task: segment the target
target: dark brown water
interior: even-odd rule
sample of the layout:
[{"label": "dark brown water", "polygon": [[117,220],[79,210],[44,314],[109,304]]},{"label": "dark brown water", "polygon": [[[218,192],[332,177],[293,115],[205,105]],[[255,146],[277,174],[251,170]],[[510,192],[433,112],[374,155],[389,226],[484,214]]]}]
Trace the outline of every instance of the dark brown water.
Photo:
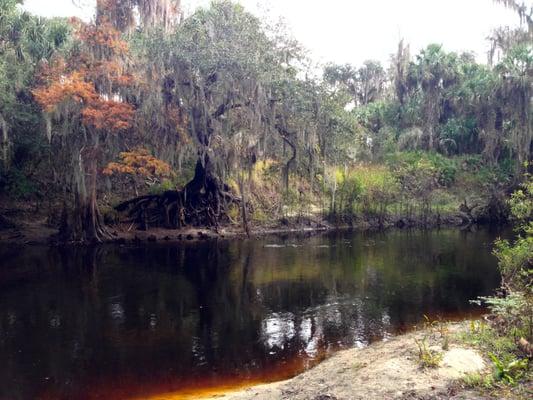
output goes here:
[{"label": "dark brown water", "polygon": [[338,233],[308,238],[283,238],[176,245],[122,246],[71,249],[29,248],[0,248],[0,399],[114,399],[145,398],[162,393],[193,394],[208,388],[282,379],[308,368],[336,349],[349,346],[362,346],[411,327],[426,315],[447,318],[466,317],[478,311],[468,300],[491,293],[500,281],[491,247],[496,234],[486,231],[467,233],[454,230],[427,232],[396,231],[383,234]]}]

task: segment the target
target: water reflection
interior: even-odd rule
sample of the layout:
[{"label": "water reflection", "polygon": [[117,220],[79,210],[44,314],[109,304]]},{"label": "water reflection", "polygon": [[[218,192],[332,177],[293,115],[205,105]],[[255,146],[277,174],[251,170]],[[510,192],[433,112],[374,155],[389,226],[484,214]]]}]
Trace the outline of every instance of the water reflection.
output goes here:
[{"label": "water reflection", "polygon": [[438,231],[434,232],[393,232],[386,234],[359,234],[339,233],[309,238],[288,237],[249,242],[234,241],[175,246],[73,248],[67,249],[30,248],[23,251],[11,248],[1,249],[0,266],[0,383],[0,399],[51,398],[55,399],[122,398],[215,385],[227,382],[266,380],[288,376],[310,365],[329,351],[345,346],[364,346],[371,341],[384,338],[419,321],[423,315],[462,315],[472,310],[468,300],[491,292],[499,280],[490,248],[495,235],[489,232]]}]

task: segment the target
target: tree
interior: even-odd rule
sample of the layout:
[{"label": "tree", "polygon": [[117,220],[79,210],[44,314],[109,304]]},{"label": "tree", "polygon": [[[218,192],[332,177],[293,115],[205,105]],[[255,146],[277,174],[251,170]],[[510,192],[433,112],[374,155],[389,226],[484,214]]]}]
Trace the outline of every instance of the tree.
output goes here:
[{"label": "tree", "polygon": [[438,143],[438,127],[441,117],[441,109],[444,91],[454,83],[456,78],[456,55],[453,53],[446,54],[439,45],[434,44],[421,51],[414,66],[416,75],[423,98],[422,103],[422,109],[426,141],[425,145],[428,150],[432,151],[437,149]]},{"label": "tree", "polygon": [[532,150],[532,137],[533,133],[531,113],[531,103],[533,79],[533,47],[529,44],[519,44],[509,50],[502,62],[495,69],[500,73],[501,79],[500,93],[501,93],[503,116],[507,123],[503,127],[505,134],[508,138],[513,152],[516,156],[516,165],[518,171],[523,166],[524,162],[528,161]]},{"label": "tree", "polygon": [[363,62],[363,66],[358,71],[359,88],[358,95],[360,105],[367,105],[378,100],[382,97],[386,80],[387,79],[383,68],[379,62],[370,60]]},{"label": "tree", "polygon": [[[164,30],[169,31],[176,26],[181,17],[181,0],[96,0],[96,20],[104,18],[111,22],[116,29],[122,32],[131,32],[138,27],[138,22],[143,29],[161,28]],[[85,5],[84,0],[72,0],[75,5]],[[136,14],[138,15],[139,21],[136,21]]]},{"label": "tree", "polygon": [[31,98],[28,88],[33,84],[35,67],[41,60],[49,59],[55,50],[60,48],[68,41],[69,27],[62,21],[57,19],[47,20],[35,17],[19,10],[16,6],[22,1],[14,0],[5,0],[0,3],[0,147],[4,173],[9,169],[13,160],[13,154],[18,144],[17,139],[30,136],[40,122],[32,107]]},{"label": "tree", "polygon": [[526,24],[529,35],[533,34],[533,7],[530,3],[529,8],[525,1],[513,0],[493,0],[497,3],[500,3],[514,11],[519,15],[521,24]]},{"label": "tree", "polygon": [[170,165],[150,154],[148,150],[141,148],[126,152],[120,152],[120,162],[110,162],[103,171],[103,174],[109,176],[116,174],[121,175],[126,175],[130,177],[133,184],[135,195],[138,196],[139,181],[142,179],[150,186],[159,182],[163,178],[168,178],[172,176],[172,171]]},{"label": "tree", "polygon": [[361,68],[357,69],[348,64],[344,65],[329,64],[324,70],[324,78],[327,83],[338,90],[342,90],[349,94],[354,104],[358,106],[363,106],[380,99],[383,93],[386,80],[386,75],[384,69],[378,61],[366,60]]},{"label": "tree", "polygon": [[72,154],[70,162],[73,174],[66,179],[71,184],[74,197],[74,206],[71,214],[65,208],[60,235],[63,240],[86,241],[100,241],[110,236],[101,220],[97,205],[98,161],[101,157],[109,135],[126,132],[131,128],[135,114],[134,107],[126,101],[124,89],[133,83],[133,76],[125,72],[125,61],[128,51],[127,44],[121,39],[120,34],[104,17],[89,25],[73,19],[80,47],[75,47],[66,60],[58,56],[52,63],[43,65],[40,76],[41,83],[33,92],[34,96],[43,109],[47,119],[49,137],[52,137],[52,121],[67,129],[66,151]]},{"label": "tree", "polygon": [[[284,98],[296,71],[290,64],[294,49],[281,43],[274,44],[266,35],[258,19],[230,1],[212,3],[210,9],[200,9],[178,27],[175,36],[167,37],[155,36],[168,42],[165,46],[148,48],[148,56],[157,67],[151,70],[151,74],[157,75],[162,86],[161,97],[152,100],[163,109],[170,107],[179,108],[185,112],[188,126],[187,133],[195,148],[198,155],[193,179],[180,192],[172,191],[164,194],[162,198],[146,196],[119,205],[120,210],[132,206],[134,211],[164,205],[160,212],[165,225],[176,226],[176,215],[185,214],[186,223],[202,225],[217,226],[219,220],[224,218],[230,203],[239,202],[224,181],[224,177],[231,173],[234,158],[242,155],[235,143],[246,143],[246,151],[252,160],[256,159],[261,146],[266,153],[266,137],[272,138],[274,131],[289,147],[292,143],[285,115],[290,105]],[[235,135],[247,135],[247,141],[233,140]],[[170,222],[166,217],[170,206]]]},{"label": "tree", "polygon": [[404,128],[404,116],[406,103],[406,99],[409,93],[410,87],[408,79],[410,55],[409,45],[404,45],[403,38],[398,44],[398,48],[396,54],[392,57],[391,64],[391,69],[390,73],[394,87],[394,93],[398,102],[397,121],[397,125],[399,129]]},{"label": "tree", "polygon": [[[377,61],[366,61],[362,66],[327,65],[320,80],[297,42],[280,26],[269,27],[233,1],[217,1],[182,20],[178,0],[98,0],[94,23],[30,17],[18,9],[16,0],[4,0],[0,5],[0,153],[4,159],[0,187],[9,192],[7,175],[25,170],[21,175],[52,192],[60,193],[66,205],[61,237],[67,240],[101,241],[110,235],[100,220],[97,204],[108,206],[118,196],[110,196],[110,179],[101,173],[130,177],[117,191],[138,196],[118,206],[148,224],[175,227],[185,224],[216,226],[227,219],[228,210],[251,210],[257,196],[248,189],[249,177],[257,160],[269,160],[282,196],[272,209],[279,213],[303,191],[323,192],[330,183],[335,193],[337,171],[346,170],[358,162],[376,161],[399,149],[422,149],[451,155],[478,154],[492,167],[515,160],[517,168],[531,155],[531,45],[524,27],[495,34],[499,60],[489,67],[477,64],[471,55],[448,53],[438,45],[430,45],[411,60],[408,46],[401,41],[387,73]],[[169,191],[149,195],[146,181],[154,182],[167,176],[167,169],[176,172]],[[517,9],[525,22],[529,14],[512,2],[504,2]],[[46,135],[34,134],[41,129]]]}]

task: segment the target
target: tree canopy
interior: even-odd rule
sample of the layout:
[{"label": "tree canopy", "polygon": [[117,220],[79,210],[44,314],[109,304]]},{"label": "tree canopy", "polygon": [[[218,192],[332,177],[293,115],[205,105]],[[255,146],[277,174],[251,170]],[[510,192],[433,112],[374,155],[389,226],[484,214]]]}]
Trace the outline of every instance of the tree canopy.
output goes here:
[{"label": "tree canopy", "polygon": [[[141,196],[123,206],[139,218],[174,227],[182,223],[218,226],[234,206],[247,210],[246,191],[251,190],[251,178],[260,163],[270,163],[285,204],[291,201],[291,181],[308,184],[309,190],[336,191],[339,180],[330,170],[364,162],[385,163],[397,152],[428,152],[442,157],[479,156],[485,166],[510,166],[513,175],[518,176],[532,153],[531,111],[533,56],[531,41],[531,12],[517,1],[502,2],[517,12],[523,23],[518,30],[496,30],[491,38],[490,64],[478,64],[472,55],[450,52],[433,43],[412,57],[408,45],[401,41],[388,67],[370,59],[361,66],[327,64],[320,75],[299,44],[281,27],[267,25],[240,5],[228,0],[215,1],[184,18],[177,0],[98,0],[94,21],[37,18],[22,11],[14,0],[0,2],[0,121],[3,188],[29,197],[55,193],[50,202],[63,204],[63,235],[73,240],[102,240],[109,236],[98,210],[134,194]],[[156,185],[164,187],[163,194],[148,194]]]}]

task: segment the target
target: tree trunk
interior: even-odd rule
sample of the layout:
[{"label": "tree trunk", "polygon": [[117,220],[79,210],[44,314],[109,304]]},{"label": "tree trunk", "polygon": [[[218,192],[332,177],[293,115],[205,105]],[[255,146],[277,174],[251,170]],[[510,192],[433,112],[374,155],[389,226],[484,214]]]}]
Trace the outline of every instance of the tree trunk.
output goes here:
[{"label": "tree trunk", "polygon": [[135,198],[120,204],[114,208],[120,212],[126,211],[131,218],[143,227],[149,226],[163,226],[167,228],[177,228],[186,225],[214,227],[217,231],[219,223],[223,218],[227,218],[227,207],[231,204],[240,204],[240,200],[230,193],[228,188],[216,174],[213,163],[206,157],[198,159],[195,169],[195,175],[182,191],[167,191],[160,195],[148,195]]},{"label": "tree trunk", "polygon": [[97,156],[98,148],[95,146],[88,151],[81,150],[78,155],[74,182],[75,206],[69,214],[65,203],[60,226],[59,237],[60,241],[67,242],[78,242],[99,243],[111,237],[110,233],[106,229],[103,224],[98,210],[97,201],[97,177],[98,171]]},{"label": "tree trunk", "polygon": [[3,167],[6,172],[10,166],[10,156],[9,152],[10,148],[10,143],[8,133],[8,127],[7,123],[0,113],[0,129],[2,133],[1,138],[1,147]]},{"label": "tree trunk", "polygon": [[247,237],[250,237],[250,230],[248,221],[247,204],[244,181],[244,179],[242,175],[242,171],[240,172],[239,181],[239,187],[241,195],[241,209],[242,215],[243,229],[245,230]]},{"label": "tree trunk", "polygon": [[289,190],[289,184],[290,170],[292,165],[295,161],[297,152],[296,150],[296,146],[284,136],[282,134],[282,139],[291,147],[292,153],[291,157],[286,163],[284,167],[282,172],[283,178],[283,182],[285,194],[288,194]]},{"label": "tree trunk", "polygon": [[427,89],[425,109],[425,126],[428,143],[427,144],[427,149],[430,151],[436,150],[437,144],[436,132],[436,128],[440,119],[440,112],[439,107],[440,97],[440,93],[438,89],[430,84],[430,85]]},{"label": "tree trunk", "polygon": [[223,183],[216,173],[214,165],[208,156],[205,156],[203,160],[199,158],[196,165],[194,178],[185,186],[183,193],[185,207],[189,214],[193,211],[196,216],[196,221],[191,221],[198,225],[213,226],[218,229],[219,220],[224,216],[227,211],[227,204],[238,201],[234,196],[229,193],[229,187]]}]

